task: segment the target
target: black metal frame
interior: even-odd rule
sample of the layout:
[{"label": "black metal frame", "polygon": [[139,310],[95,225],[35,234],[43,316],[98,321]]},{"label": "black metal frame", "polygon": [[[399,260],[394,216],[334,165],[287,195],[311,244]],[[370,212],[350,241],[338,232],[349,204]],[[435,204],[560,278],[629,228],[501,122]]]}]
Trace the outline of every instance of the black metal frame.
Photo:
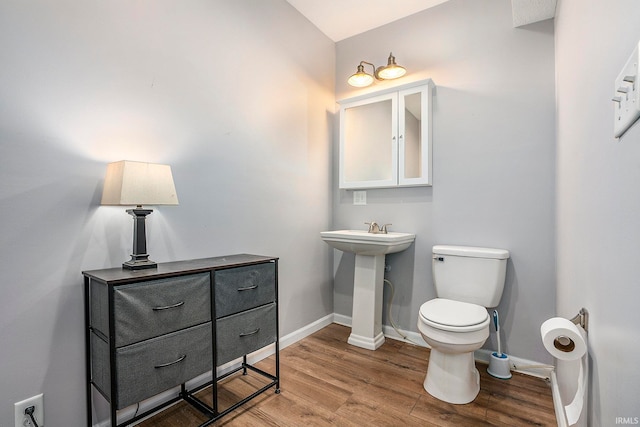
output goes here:
[{"label": "black metal frame", "polygon": [[[185,383],[181,384],[179,395],[119,424],[117,422],[117,412],[116,405],[112,402],[117,401],[117,392],[114,388],[117,382],[115,369],[110,369],[110,391],[102,390],[93,383],[91,368],[91,332],[96,333],[91,326],[90,296],[90,278],[85,274],[84,281],[85,328],[85,362],[87,426],[93,427],[92,410],[92,390],[95,389],[109,401],[112,427],[124,427],[151,415],[179,401],[183,400],[210,418],[198,427],[208,426],[273,387],[276,394],[280,393],[279,334],[278,274],[278,258],[270,258],[267,262],[275,263],[275,298],[276,320],[275,357],[275,376],[247,363],[247,354],[244,355],[240,366],[220,376],[217,376],[217,355],[215,350],[216,336],[216,327],[214,277],[216,270],[221,269],[213,267],[205,270],[210,271],[210,284],[212,327],[212,380],[187,391]],[[218,406],[218,382],[240,371],[247,376],[248,369],[271,380],[269,383],[248,396],[220,412]],[[114,287],[108,284],[109,322],[109,342],[110,366],[115,367],[115,338]],[[210,386],[212,387],[213,408],[197,398],[195,394]],[[243,265],[252,265],[266,263],[262,262],[249,262]],[[186,269],[182,274],[188,274],[193,272]],[[237,266],[235,265],[223,268],[232,268]]]}]

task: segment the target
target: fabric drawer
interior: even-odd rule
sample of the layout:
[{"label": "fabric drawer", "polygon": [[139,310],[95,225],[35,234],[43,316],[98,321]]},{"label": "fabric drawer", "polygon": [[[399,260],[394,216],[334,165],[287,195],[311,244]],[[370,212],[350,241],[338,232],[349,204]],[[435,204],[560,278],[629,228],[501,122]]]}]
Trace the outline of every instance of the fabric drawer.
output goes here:
[{"label": "fabric drawer", "polygon": [[117,375],[116,408],[120,409],[150,397],[192,379],[201,374],[211,370],[212,351],[210,338],[212,324],[208,323],[125,347],[116,350],[116,369]]},{"label": "fabric drawer", "polygon": [[109,327],[108,292],[108,286],[105,284],[90,278],[89,286],[91,302],[90,300],[90,313],[91,317],[90,320],[92,328],[99,330],[103,335],[108,336]]},{"label": "fabric drawer", "polygon": [[206,322],[211,320],[210,285],[210,277],[209,273],[196,274],[149,281],[130,285],[119,286],[114,289],[115,337],[115,344],[117,348],[175,331]]},{"label": "fabric drawer", "polygon": [[109,346],[107,342],[102,339],[96,334],[93,331],[90,336],[91,368],[91,380],[97,388],[101,391],[104,396],[107,396],[110,391],[110,369]]},{"label": "fabric drawer", "polygon": [[217,363],[218,366],[257,350],[276,341],[277,336],[276,321],[276,306],[274,302],[272,304],[229,316],[216,322],[217,343],[216,347]]},{"label": "fabric drawer", "polygon": [[215,271],[215,299],[216,319],[275,301],[275,264],[273,262]]}]

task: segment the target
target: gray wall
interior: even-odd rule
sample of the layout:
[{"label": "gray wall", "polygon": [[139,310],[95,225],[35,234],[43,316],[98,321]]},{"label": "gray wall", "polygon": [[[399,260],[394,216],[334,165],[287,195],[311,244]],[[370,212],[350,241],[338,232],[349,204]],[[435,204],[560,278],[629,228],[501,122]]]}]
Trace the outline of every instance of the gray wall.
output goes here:
[{"label": "gray wall", "polygon": [[[332,294],[331,251],[318,239],[318,232],[330,228],[363,228],[366,220],[395,223],[392,229],[417,233],[417,241],[408,251],[387,257],[396,291],[393,311],[401,328],[414,331],[419,305],[434,296],[430,266],[431,245],[441,243],[505,247],[512,252],[501,310],[506,350],[515,356],[551,362],[539,341],[539,324],[556,313],[556,239],[557,243],[557,315],[572,316],[582,305],[590,309],[591,425],[613,425],[616,417],[636,417],[640,389],[638,313],[638,199],[633,191],[639,179],[640,132],[637,124],[620,142],[612,138],[611,96],[615,77],[639,38],[640,7],[635,0],[559,3],[556,22],[557,114],[557,170],[554,140],[554,31],[549,21],[513,30],[509,0],[456,0],[338,43],[337,47],[282,0],[190,2],[188,8],[169,2],[48,3],[8,0],[0,3],[0,242],[0,425],[13,425],[13,403],[44,391],[47,425],[82,426],[84,419],[81,270],[117,266],[128,257],[131,245],[131,220],[121,207],[99,207],[105,163],[123,159],[171,163],[181,206],[156,208],[148,220],[148,241],[153,260],[162,261],[247,252],[281,256],[282,336],[331,312],[350,315],[353,256],[334,252],[335,290]],[[333,129],[334,98],[341,99],[396,84],[378,83],[373,89],[353,90],[345,82],[361,59],[383,64],[391,50],[410,73],[401,83],[431,77],[437,85],[434,116],[434,187],[367,191],[368,206],[352,206],[352,192],[337,190],[337,133]],[[571,391],[562,368],[559,373],[565,396]],[[217,63],[234,64],[229,72],[215,69]]]},{"label": "gray wall", "polygon": [[[551,361],[539,338],[539,324],[555,314],[554,191],[555,180],[554,111],[554,37],[552,20],[519,29],[512,28],[511,8],[509,0],[452,0],[431,9],[337,43],[336,100],[415,80],[432,77],[436,85],[433,122],[433,187],[367,190],[367,206],[352,206],[352,191],[339,191],[334,184],[334,228],[364,228],[363,222],[372,220],[393,224],[392,230],[417,233],[415,244],[407,251],[386,257],[392,269],[388,276],[396,288],[392,310],[399,328],[415,332],[420,304],[435,297],[431,274],[431,249],[434,244],[472,245],[505,248],[511,251],[504,294],[500,306],[504,348],[514,356],[545,362]],[[361,60],[384,65],[390,50],[408,70],[407,76],[395,82],[381,83],[363,90],[354,90],[345,82]],[[353,255],[336,252],[334,256],[335,285],[334,300],[336,313],[351,316]],[[493,333],[485,347],[495,348]]]},{"label": "gray wall", "polygon": [[0,284],[0,426],[13,426],[13,403],[44,391],[47,426],[84,426],[84,363],[82,270],[119,266],[131,252],[132,220],[123,207],[99,207],[105,163],[125,159],[172,164],[180,205],[176,207],[158,207],[148,219],[148,245],[151,258],[159,262],[244,252],[280,256],[281,336],[333,312],[330,255],[317,234],[330,227],[332,117],[334,106],[335,45],[283,0],[154,1],[59,2],[7,0],[0,2]]},{"label": "gray wall", "polygon": [[[640,351],[640,311],[638,307],[640,292],[638,282],[640,275],[640,198],[637,191],[640,178],[640,123],[636,123],[619,141],[613,137],[613,109],[614,81],[640,39],[640,3],[634,0],[576,2],[560,0],[556,21],[557,113],[557,197],[558,315],[568,317],[575,315],[582,306],[590,311],[589,336],[589,351],[591,364],[589,409],[591,426],[613,426],[617,417],[640,417],[640,367],[637,362]],[[571,366],[559,365],[559,374],[564,399],[571,398],[574,386],[564,378],[572,375]]]}]

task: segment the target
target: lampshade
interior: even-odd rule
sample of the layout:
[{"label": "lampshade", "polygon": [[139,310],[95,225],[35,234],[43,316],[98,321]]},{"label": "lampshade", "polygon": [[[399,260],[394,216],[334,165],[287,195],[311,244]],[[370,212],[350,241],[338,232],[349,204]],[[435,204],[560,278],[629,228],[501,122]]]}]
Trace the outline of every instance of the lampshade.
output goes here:
[{"label": "lampshade", "polygon": [[170,166],[166,165],[131,161],[121,161],[108,164],[105,179],[101,205],[134,205],[138,206],[147,205],[179,205]]},{"label": "lampshade", "polygon": [[378,77],[385,80],[399,78],[406,74],[406,70],[404,67],[397,65],[395,61],[395,57],[391,53],[389,57],[387,66],[381,67],[378,68],[377,73]]},{"label": "lampshade", "polygon": [[374,77],[364,71],[364,67],[361,63],[357,68],[357,72],[351,76],[348,80],[348,84],[355,87],[364,87],[368,86],[373,83]]}]

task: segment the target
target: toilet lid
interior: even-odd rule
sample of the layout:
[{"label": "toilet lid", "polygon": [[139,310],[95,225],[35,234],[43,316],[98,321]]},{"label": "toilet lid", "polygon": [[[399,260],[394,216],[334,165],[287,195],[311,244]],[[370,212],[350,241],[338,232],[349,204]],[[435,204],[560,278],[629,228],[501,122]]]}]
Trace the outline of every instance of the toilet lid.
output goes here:
[{"label": "toilet lid", "polygon": [[474,304],[441,298],[436,298],[423,304],[420,309],[420,316],[429,324],[434,327],[446,330],[450,330],[459,329],[467,331],[481,329],[489,324],[489,315],[485,307]]}]

